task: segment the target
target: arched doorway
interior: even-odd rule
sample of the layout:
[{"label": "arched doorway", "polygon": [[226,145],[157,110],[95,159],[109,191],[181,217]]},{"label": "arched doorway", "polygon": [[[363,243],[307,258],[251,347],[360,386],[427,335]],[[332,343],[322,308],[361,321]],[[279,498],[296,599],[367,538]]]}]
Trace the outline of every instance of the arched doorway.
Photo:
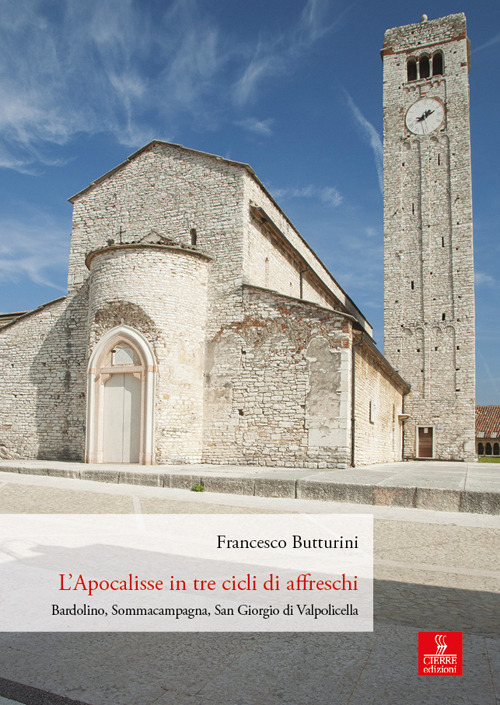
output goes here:
[{"label": "arched doorway", "polygon": [[153,420],[155,363],[150,346],[142,335],[128,326],[119,326],[106,334],[96,347],[90,359],[88,370],[87,430],[86,461],[93,463],[132,463],[151,464],[153,460]]}]

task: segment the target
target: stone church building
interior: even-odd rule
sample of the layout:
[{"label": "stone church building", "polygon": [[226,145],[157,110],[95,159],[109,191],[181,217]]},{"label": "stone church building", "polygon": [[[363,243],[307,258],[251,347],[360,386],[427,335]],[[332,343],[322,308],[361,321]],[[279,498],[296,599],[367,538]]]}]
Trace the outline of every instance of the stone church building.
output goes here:
[{"label": "stone church building", "polygon": [[[413,374],[416,356],[400,355],[401,327],[418,337],[419,318],[432,315],[427,311],[411,312],[411,322],[397,322],[389,363],[374,345],[371,325],[307,244],[248,165],[161,141],[153,141],[70,199],[74,206],[67,295],[24,314],[6,316],[0,331],[0,456],[15,458],[64,459],[97,463],[202,463],[327,468],[395,461],[419,455],[418,427],[433,429],[431,456],[468,459],[466,400],[453,394],[441,407]],[[455,38],[448,18],[397,29],[444,35],[438,49],[445,55],[439,82],[455,80],[455,66],[446,51]],[[451,413],[456,427],[456,439],[439,440],[441,417]],[[385,274],[395,288],[410,275],[390,265]],[[416,78],[420,97],[433,94],[432,76]],[[425,141],[401,120],[395,128],[412,142]],[[405,84],[409,82],[406,64],[394,68]],[[444,142],[447,125],[443,117],[435,128]],[[453,326],[456,315],[450,309],[446,326]],[[413,195],[414,202],[423,203],[425,193]],[[413,286],[426,284],[413,273]],[[385,201],[395,197],[392,185]],[[435,101],[442,102],[443,87]],[[474,430],[472,398],[472,448]]]}]

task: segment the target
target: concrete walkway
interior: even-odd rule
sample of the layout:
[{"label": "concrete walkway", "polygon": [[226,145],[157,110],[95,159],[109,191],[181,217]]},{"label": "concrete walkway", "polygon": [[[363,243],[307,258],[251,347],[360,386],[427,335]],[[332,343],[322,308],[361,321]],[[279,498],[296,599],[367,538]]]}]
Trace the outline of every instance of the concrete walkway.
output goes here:
[{"label": "concrete walkway", "polygon": [[266,497],[306,499],[413,508],[443,511],[491,514],[500,514],[500,464],[418,461],[366,466],[344,470],[321,470],[223,465],[95,465],[80,463],[38,460],[0,460],[0,471],[124,484],[190,489],[195,485],[203,485],[204,491]]}]

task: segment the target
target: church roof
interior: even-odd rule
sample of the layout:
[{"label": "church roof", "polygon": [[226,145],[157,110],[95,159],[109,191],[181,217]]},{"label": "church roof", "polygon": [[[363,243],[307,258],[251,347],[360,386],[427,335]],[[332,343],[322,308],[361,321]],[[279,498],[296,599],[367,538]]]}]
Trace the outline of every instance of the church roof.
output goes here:
[{"label": "church roof", "polygon": [[17,311],[19,312],[4,313],[0,313],[0,328],[7,325],[28,313],[30,311]]},{"label": "church roof", "polygon": [[479,437],[489,438],[500,437],[500,405],[485,405],[483,406],[476,406],[476,436]]},{"label": "church roof", "polygon": [[63,296],[45,303],[41,305],[34,309],[25,311],[0,314],[0,329],[6,328],[17,321],[28,317],[34,314],[38,313],[56,303],[63,301],[67,296]]}]

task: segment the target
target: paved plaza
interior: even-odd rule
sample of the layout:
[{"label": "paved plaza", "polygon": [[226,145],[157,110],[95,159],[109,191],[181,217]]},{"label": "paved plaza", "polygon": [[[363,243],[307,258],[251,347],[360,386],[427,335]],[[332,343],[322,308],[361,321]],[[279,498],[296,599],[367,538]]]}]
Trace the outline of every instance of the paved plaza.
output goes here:
[{"label": "paved plaza", "polygon": [[[103,482],[7,472],[0,473],[0,511],[4,513],[258,513],[372,513],[375,521],[374,610],[374,633],[250,633],[156,633],[41,633],[0,634],[0,705],[11,702],[38,705],[217,705],[306,704],[359,705],[374,702],[414,705],[452,703],[475,705],[497,705],[500,700],[500,519],[487,513],[440,511],[402,507],[211,492],[195,493],[188,489]],[[464,671],[463,677],[417,677],[418,631],[463,631]]]}]

